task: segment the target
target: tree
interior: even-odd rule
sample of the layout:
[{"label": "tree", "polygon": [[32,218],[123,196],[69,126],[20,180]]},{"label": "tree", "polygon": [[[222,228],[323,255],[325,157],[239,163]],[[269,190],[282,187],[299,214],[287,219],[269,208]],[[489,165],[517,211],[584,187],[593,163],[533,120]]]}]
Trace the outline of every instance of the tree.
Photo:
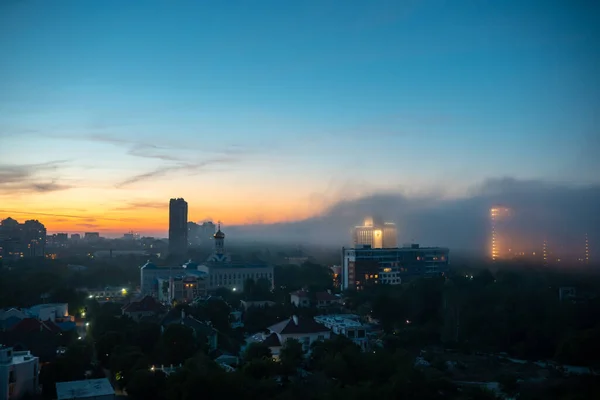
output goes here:
[{"label": "tree", "polygon": [[197,343],[192,329],[184,325],[178,324],[171,324],[165,330],[159,344],[161,357],[164,364],[169,364],[178,365],[194,355],[198,349]]},{"label": "tree", "polygon": [[290,338],[286,340],[281,350],[279,358],[281,363],[282,371],[284,375],[289,375],[293,374],[296,370],[302,364],[304,357],[304,353],[302,345],[298,340]]},{"label": "tree", "polygon": [[146,369],[142,369],[140,370],[134,371],[126,387],[128,397],[134,400],[160,400],[164,399],[164,392],[167,386],[167,376],[161,371],[150,371]]},{"label": "tree", "polygon": [[269,360],[272,359],[272,355],[271,351],[268,347],[261,343],[257,342],[250,344],[245,350],[244,357],[244,361],[249,362],[255,360],[260,360],[265,359]]}]

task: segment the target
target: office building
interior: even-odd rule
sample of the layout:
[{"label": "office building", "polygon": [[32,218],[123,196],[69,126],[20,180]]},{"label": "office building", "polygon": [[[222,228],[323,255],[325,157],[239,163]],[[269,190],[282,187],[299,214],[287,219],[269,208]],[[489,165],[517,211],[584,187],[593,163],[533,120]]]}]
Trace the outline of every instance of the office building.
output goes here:
[{"label": "office building", "polygon": [[169,253],[173,254],[182,255],[187,254],[188,240],[188,203],[182,198],[175,199],[171,199],[169,206]]},{"label": "office building", "polygon": [[362,226],[355,226],[353,233],[353,242],[354,246],[361,246],[366,245],[372,248],[395,248],[397,245],[397,233],[396,224],[389,222],[383,222],[370,218],[366,218]]},{"label": "office building", "polygon": [[347,249],[342,248],[342,289],[359,289],[372,284],[399,284],[414,277],[425,276],[438,276],[446,274],[449,268],[448,259],[449,249],[439,247],[421,247],[417,243],[406,247],[386,249],[382,248],[373,248],[369,246],[364,246]]},{"label": "office building", "polygon": [[19,399],[27,395],[36,395],[39,385],[39,358],[34,356],[28,351],[14,351],[12,347],[0,345],[0,400],[9,399]]}]

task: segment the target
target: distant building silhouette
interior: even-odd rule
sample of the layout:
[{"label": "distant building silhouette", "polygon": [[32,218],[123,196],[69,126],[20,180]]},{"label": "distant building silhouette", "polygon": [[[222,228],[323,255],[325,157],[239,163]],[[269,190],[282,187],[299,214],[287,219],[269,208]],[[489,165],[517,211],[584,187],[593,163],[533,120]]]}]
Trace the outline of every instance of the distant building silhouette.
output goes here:
[{"label": "distant building silhouette", "polygon": [[28,220],[21,224],[12,218],[8,218],[0,222],[0,257],[7,258],[36,257],[41,257],[45,256],[46,238],[47,233],[45,226],[37,220]]},{"label": "distant building silhouette", "polygon": [[182,255],[187,252],[188,242],[188,203],[182,198],[178,198],[176,199],[171,199],[169,206],[169,253]]},{"label": "distant building silhouette", "polygon": [[212,240],[214,235],[216,231],[216,227],[214,223],[210,221],[200,224],[193,222],[187,222],[188,232],[188,243],[193,246],[199,246],[207,244]]}]

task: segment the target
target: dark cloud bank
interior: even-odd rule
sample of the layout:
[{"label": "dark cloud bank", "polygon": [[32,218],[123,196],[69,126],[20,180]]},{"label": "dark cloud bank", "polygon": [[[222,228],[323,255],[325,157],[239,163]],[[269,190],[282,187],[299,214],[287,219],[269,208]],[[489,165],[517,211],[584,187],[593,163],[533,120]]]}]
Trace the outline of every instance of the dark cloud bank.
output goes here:
[{"label": "dark cloud bank", "polygon": [[432,197],[408,198],[400,194],[377,194],[356,200],[342,201],[329,208],[322,215],[301,221],[268,225],[231,226],[227,228],[230,237],[242,240],[305,243],[342,246],[348,244],[352,227],[361,222],[363,217],[369,215],[378,215],[389,221],[398,223],[399,243],[414,241],[423,245],[447,246],[454,250],[481,254],[489,239],[489,209],[493,206],[500,205],[512,208],[515,212],[511,222],[511,230],[516,232],[532,246],[540,248],[544,239],[553,244],[568,247],[579,253],[587,232],[591,245],[600,242],[600,185],[580,186],[547,183],[542,181],[522,181],[508,178],[489,180],[471,191],[470,196],[461,199],[441,200]]}]

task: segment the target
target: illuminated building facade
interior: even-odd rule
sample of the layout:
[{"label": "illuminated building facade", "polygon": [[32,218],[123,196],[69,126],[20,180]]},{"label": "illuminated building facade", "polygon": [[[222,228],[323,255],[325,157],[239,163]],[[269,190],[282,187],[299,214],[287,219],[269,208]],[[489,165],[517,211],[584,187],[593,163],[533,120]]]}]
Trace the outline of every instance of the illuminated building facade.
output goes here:
[{"label": "illuminated building facade", "polygon": [[512,251],[510,240],[510,236],[506,230],[504,229],[511,215],[511,209],[504,207],[494,207],[490,209],[491,232],[490,245],[490,253],[492,260],[510,258]]},{"label": "illuminated building facade", "polygon": [[417,244],[413,244],[407,247],[395,248],[373,248],[367,245],[348,249],[342,248],[342,280],[341,285],[343,289],[361,289],[367,285],[378,284],[399,284],[414,277],[425,276],[439,276],[447,273],[449,267],[448,258],[449,252],[448,248],[432,247],[421,247]]},{"label": "illuminated building facade", "polygon": [[388,222],[382,223],[374,221],[373,218],[366,218],[362,226],[355,226],[353,234],[353,242],[354,246],[370,246],[373,248],[393,248],[397,247],[397,231],[395,223]]},{"label": "illuminated building facade", "polygon": [[586,264],[589,264],[590,257],[589,246],[589,241],[587,233],[585,236],[585,256],[584,260]]}]

